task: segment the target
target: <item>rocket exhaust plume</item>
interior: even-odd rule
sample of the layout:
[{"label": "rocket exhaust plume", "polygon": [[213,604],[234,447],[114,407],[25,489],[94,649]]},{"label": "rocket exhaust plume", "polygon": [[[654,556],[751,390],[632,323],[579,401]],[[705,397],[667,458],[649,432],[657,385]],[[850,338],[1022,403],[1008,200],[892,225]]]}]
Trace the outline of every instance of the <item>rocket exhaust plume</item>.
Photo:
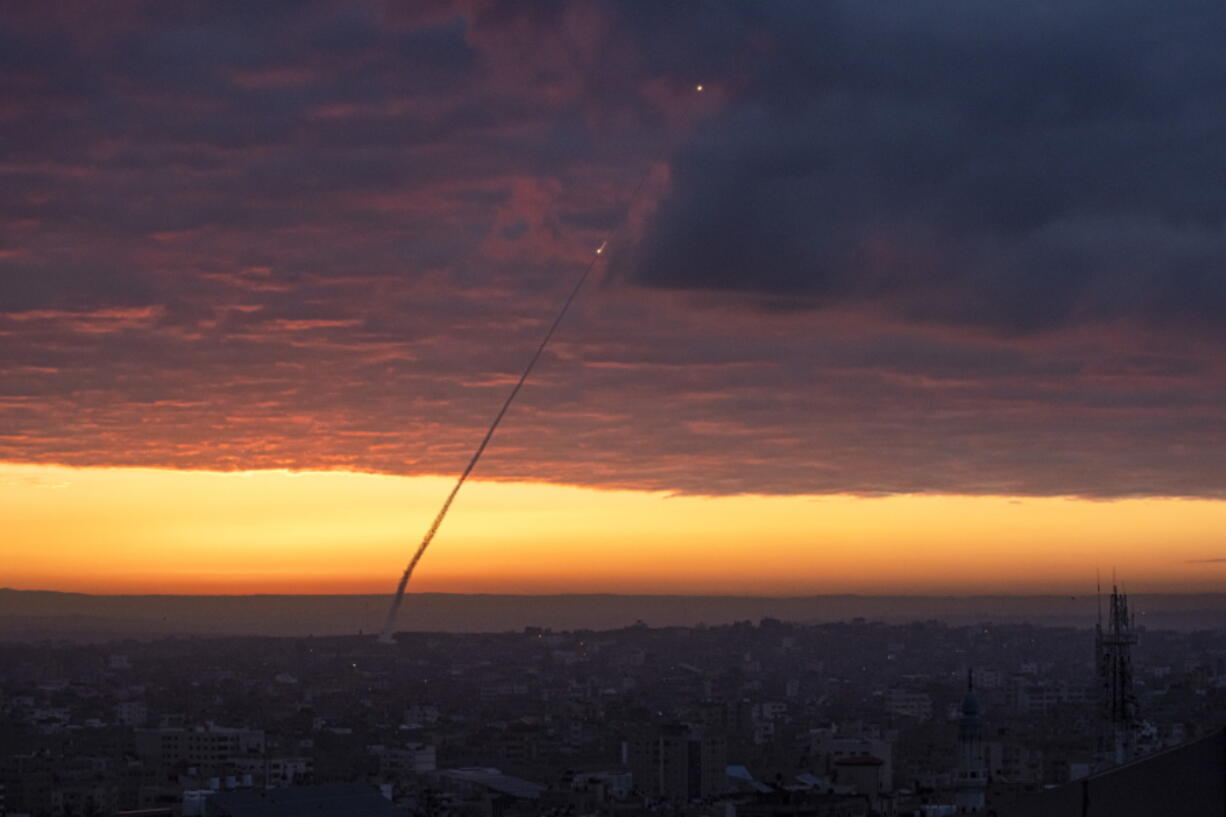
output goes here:
[{"label": "rocket exhaust plume", "polygon": [[[554,320],[529,360],[517,382],[508,395],[443,504],[409,562],[400,579],[379,640],[384,643],[391,643],[398,614],[409,582],[416,567],[434,538],[458,493],[476,466],[501,422],[539,360],[572,304],[608,246],[607,239],[598,248],[564,301]],[[650,165],[628,200],[627,209],[632,205],[645,185],[651,170]]]},{"label": "rocket exhaust plume", "polygon": [[459,491],[477,464],[503,418],[528,378],[555,332],[589,276],[607,245],[607,241],[599,247],[565,300],[556,317],[530,359],[517,382],[506,398],[479,444],[440,509],[401,576],[379,640],[385,643],[393,642],[392,634],[407,586],[414,570],[438,531]]},{"label": "rocket exhaust plume", "polygon": [[[557,315],[531,357],[517,382],[508,395],[411,558],[400,579],[379,639],[382,643],[392,643],[394,630],[399,611],[409,582],[416,567],[433,540],[460,490],[476,466],[502,420],[530,375],[572,304],[609,244],[606,239],[595,251],[591,259],[564,301]],[[644,187],[656,162],[652,162],[646,169],[626,203],[627,212],[633,206]],[[699,85],[694,89],[698,92],[703,91],[703,86]],[[624,221],[622,227],[615,231],[614,236],[624,227]]]}]

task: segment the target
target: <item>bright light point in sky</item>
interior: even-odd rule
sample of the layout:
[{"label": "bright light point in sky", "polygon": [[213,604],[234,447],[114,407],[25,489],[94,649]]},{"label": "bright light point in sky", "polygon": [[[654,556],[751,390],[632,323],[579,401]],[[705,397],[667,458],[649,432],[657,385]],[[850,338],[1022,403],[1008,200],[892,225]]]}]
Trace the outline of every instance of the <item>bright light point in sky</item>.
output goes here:
[{"label": "bright light point in sky", "polygon": [[[844,495],[696,497],[637,491],[607,491],[548,484],[473,482],[467,488],[414,577],[415,592],[568,593],[698,593],[788,595],[819,593],[939,594],[1089,592],[1098,566],[1115,566],[1134,592],[1206,592],[1220,590],[1220,532],[1226,528],[1226,501],[1142,499],[1105,502],[1074,499],[904,495],[877,499]],[[235,473],[0,464],[0,515],[7,523],[0,550],[4,587],[109,593],[391,592],[406,559],[454,481],[449,477],[408,477],[342,472],[255,471]]]},{"label": "bright light point in sky", "polygon": [[696,90],[697,92],[701,92],[704,90],[704,86],[700,84],[696,86]]}]

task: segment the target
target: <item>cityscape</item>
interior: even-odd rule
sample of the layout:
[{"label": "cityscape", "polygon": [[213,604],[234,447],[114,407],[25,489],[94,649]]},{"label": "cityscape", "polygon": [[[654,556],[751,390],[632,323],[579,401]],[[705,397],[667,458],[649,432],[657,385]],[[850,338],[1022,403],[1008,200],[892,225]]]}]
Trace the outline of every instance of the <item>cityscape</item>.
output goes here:
[{"label": "cityscape", "polygon": [[0,817],[1226,817],[1226,24],[1222,0],[993,0],[1,0],[0,5]]},{"label": "cityscape", "polygon": [[155,638],[91,642],[6,643],[0,647],[0,713],[4,727],[0,776],[8,815],[267,814],[278,796],[337,799],[337,812],[361,814],[482,815],[726,814],[887,815],[1024,814],[1028,800],[1141,759],[1217,739],[1226,721],[1226,631],[1146,631],[1134,625],[1122,593],[1104,597],[1104,622],[1082,627],[994,624],[951,626],[934,620],[892,625],[861,619],[833,624],[803,624],[767,618],[714,626],[652,627],[640,621],[620,629],[561,631],[538,627],[500,633],[399,633],[390,645],[368,636]]}]

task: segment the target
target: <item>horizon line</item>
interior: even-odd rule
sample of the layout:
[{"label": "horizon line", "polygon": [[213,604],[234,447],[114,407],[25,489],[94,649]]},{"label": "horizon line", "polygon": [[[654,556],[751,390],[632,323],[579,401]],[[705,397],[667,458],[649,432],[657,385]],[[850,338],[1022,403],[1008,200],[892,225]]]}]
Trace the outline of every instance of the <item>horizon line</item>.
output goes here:
[{"label": "horizon line", "polygon": [[[696,599],[795,600],[823,598],[906,599],[1041,599],[1056,598],[1072,601],[1092,600],[1097,596],[1093,593],[1075,594],[1055,592],[1033,593],[977,593],[963,594],[941,593],[814,593],[777,595],[765,594],[703,593],[625,593],[603,592],[545,593],[422,591],[408,595],[437,597],[558,598],[663,598]],[[354,593],[200,593],[92,592],[35,588],[16,588],[0,586],[0,593],[48,594],[105,598],[136,597],[179,598],[307,598],[314,597],[337,598],[386,598],[393,594],[386,592]],[[1186,592],[1132,592],[1127,595],[1134,597],[1169,596],[1173,597],[1226,596],[1226,591],[1190,591]]]}]

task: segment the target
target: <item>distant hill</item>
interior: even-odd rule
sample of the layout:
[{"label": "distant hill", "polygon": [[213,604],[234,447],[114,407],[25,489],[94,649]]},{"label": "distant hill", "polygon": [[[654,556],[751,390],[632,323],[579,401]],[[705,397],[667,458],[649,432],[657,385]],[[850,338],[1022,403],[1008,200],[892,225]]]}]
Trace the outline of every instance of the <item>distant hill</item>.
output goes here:
[{"label": "distant hill", "polygon": [[[719,624],[767,617],[811,623],[847,620],[859,617],[893,623],[934,619],[956,624],[984,622],[1029,622],[1038,624],[1091,627],[1097,614],[1094,596],[973,596],[969,597],[836,595],[797,597],[610,595],[549,595],[409,594],[402,610],[399,626],[405,631],[478,632],[515,630],[534,625],[556,629],[612,629],[643,621],[652,626]],[[72,639],[82,640],[173,635],[331,635],[378,631],[390,599],[384,595],[256,595],[234,596],[101,595],[0,589],[0,640]],[[1226,627],[1226,594],[1136,595],[1129,597],[1139,625],[1157,629],[1205,629]]]}]

